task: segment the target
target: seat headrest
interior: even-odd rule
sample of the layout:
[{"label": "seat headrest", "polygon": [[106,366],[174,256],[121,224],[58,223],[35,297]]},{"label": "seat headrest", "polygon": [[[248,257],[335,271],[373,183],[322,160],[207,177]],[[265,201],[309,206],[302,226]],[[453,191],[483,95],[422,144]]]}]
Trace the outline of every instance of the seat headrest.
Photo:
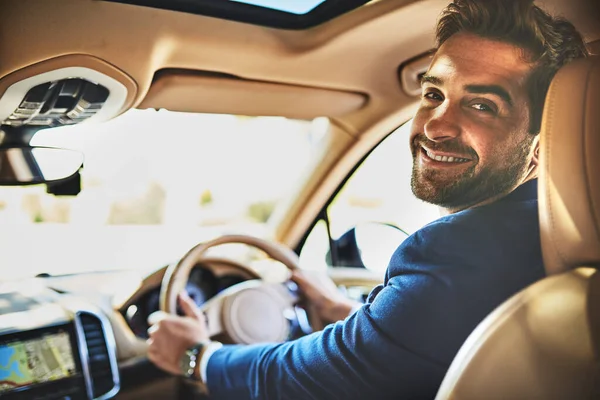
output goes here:
[{"label": "seat headrest", "polygon": [[600,267],[600,57],[590,57],[575,61],[562,68],[553,79],[546,100],[542,122],[540,143],[539,196],[539,206],[542,250],[546,271],[550,274],[560,273],[579,266]]}]

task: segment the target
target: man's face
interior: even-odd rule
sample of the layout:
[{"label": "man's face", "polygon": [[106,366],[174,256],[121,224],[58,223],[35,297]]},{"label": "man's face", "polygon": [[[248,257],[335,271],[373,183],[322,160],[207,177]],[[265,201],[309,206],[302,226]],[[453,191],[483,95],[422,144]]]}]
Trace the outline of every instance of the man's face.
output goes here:
[{"label": "man's face", "polygon": [[439,48],[422,83],[422,100],[412,126],[410,141],[413,158],[412,190],[417,197],[425,201],[439,205],[451,211],[458,211],[508,193],[518,186],[534,166],[533,151],[534,136],[529,133],[529,108],[526,83],[533,66],[523,60],[523,53],[518,47],[505,43],[486,39],[470,34],[460,33],[451,37]]}]

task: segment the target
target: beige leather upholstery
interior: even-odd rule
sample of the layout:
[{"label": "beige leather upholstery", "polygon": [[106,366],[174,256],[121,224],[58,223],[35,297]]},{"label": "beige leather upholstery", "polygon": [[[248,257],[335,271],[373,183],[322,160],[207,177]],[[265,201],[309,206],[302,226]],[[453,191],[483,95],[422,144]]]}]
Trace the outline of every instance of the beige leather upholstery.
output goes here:
[{"label": "beige leather upholstery", "polygon": [[596,56],[588,60],[569,65],[555,77],[546,101],[542,129],[540,162],[541,172],[539,202],[542,246],[546,268],[549,273],[559,273],[579,265],[587,265],[600,262],[600,157],[598,153],[600,148],[600,64]]},{"label": "beige leather upholstery", "polygon": [[480,399],[600,399],[600,271],[594,268],[600,267],[600,122],[600,58],[595,57],[575,62],[562,69],[554,79],[546,101],[541,135],[539,192],[542,250],[549,277],[537,282],[511,298],[486,318],[467,339],[449,369],[436,398],[457,400]]}]

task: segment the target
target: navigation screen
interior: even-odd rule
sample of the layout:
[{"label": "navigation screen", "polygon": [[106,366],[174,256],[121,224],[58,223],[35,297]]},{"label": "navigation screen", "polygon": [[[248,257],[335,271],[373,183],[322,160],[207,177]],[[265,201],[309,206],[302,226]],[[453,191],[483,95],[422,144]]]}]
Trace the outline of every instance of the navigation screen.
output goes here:
[{"label": "navigation screen", "polygon": [[51,381],[76,375],[76,367],[71,345],[69,334],[63,331],[55,333],[47,334],[35,339],[24,341],[15,341],[7,343],[0,343],[0,393],[24,386]]}]

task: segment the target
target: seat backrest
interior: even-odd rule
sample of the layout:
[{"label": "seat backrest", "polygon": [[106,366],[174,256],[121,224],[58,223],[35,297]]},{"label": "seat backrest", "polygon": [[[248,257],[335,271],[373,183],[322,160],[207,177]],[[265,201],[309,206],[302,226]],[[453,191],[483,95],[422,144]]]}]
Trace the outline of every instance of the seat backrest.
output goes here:
[{"label": "seat backrest", "polygon": [[467,400],[475,399],[600,399],[600,271],[600,194],[600,59],[595,56],[568,64],[554,78],[546,99],[540,142],[539,204],[542,251],[548,277],[532,285],[514,296],[489,315],[468,338],[454,360],[435,399]]}]

